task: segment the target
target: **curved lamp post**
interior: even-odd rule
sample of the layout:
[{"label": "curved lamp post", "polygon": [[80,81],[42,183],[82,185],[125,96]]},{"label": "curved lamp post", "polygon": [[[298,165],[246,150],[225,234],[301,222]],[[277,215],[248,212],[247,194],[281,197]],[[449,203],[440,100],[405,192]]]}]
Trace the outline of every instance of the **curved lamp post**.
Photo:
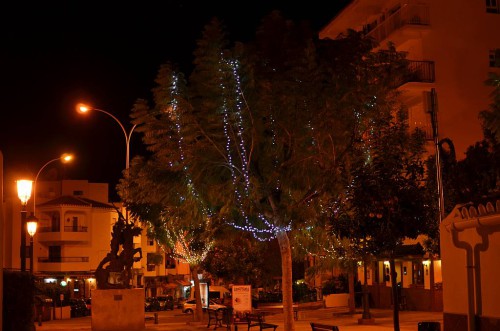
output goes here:
[{"label": "curved lamp post", "polygon": [[[59,157],[51,160],[46,163],[41,167],[36,176],[35,179],[33,187],[33,215],[36,216],[36,201],[35,203],[36,195],[36,186],[38,178],[43,169],[50,164],[56,161],[61,160],[62,163],[67,163],[72,161],[74,157],[73,154],[68,153],[64,153]],[[36,227],[35,230],[36,232]]]},{"label": "curved lamp post", "polygon": [[115,121],[120,127],[123,133],[125,138],[126,150],[126,159],[125,168],[128,172],[129,167],[130,155],[130,142],[131,136],[133,132],[137,125],[133,125],[133,126],[128,133],[122,123],[112,114],[104,110],[96,108],[93,107],[82,103],[78,103],[76,107],[77,111],[82,114],[88,113],[90,111],[97,111],[105,114],[113,118]]},{"label": "curved lamp post", "polygon": [[[76,107],[77,111],[82,114],[85,114],[90,111],[97,111],[105,114],[113,118],[115,122],[119,125],[124,135],[126,148],[126,153],[125,168],[127,177],[129,173],[130,151],[130,142],[132,134],[137,125],[133,125],[128,133],[127,132],[123,124],[112,114],[104,110],[93,107],[83,103],[79,103]],[[125,208],[125,218],[128,222],[128,210],[129,209]]]},{"label": "curved lamp post", "polygon": [[18,196],[21,201],[22,208],[21,209],[21,236],[20,240],[21,240],[20,248],[21,268],[22,272],[26,271],[26,215],[27,211],[26,209],[27,203],[31,196],[32,188],[33,181],[29,180],[17,180],[17,190]]}]

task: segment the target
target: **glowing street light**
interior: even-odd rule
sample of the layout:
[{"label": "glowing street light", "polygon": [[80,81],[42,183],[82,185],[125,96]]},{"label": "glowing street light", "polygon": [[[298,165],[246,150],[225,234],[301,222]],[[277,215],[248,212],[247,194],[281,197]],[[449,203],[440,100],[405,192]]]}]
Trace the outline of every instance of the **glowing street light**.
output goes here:
[{"label": "glowing street light", "polygon": [[34,235],[35,235],[37,230],[38,220],[34,215],[34,213],[32,213],[26,220],[27,229],[28,233],[30,236],[30,273],[33,274],[34,256],[34,239],[33,241]]},{"label": "glowing street light", "polygon": [[35,178],[33,189],[33,213],[35,217],[36,215],[36,200],[35,202],[36,196],[36,186],[38,178],[43,169],[50,164],[54,162],[59,160],[63,163],[67,163],[71,162],[74,158],[73,154],[68,153],[64,153],[59,157],[51,160],[44,164],[40,169],[37,174]]},{"label": "glowing street light", "polygon": [[26,207],[27,203],[31,196],[32,188],[33,181],[29,180],[19,180],[15,183],[17,183],[17,190],[18,196],[21,202],[22,207],[21,210],[21,243],[20,247],[21,269],[22,272],[26,271],[26,214],[27,212]]}]

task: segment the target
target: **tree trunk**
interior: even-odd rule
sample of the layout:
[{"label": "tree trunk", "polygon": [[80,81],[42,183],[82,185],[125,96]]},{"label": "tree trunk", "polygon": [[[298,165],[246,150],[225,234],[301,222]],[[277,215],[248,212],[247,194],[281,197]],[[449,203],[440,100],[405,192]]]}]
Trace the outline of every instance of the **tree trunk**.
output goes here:
[{"label": "tree trunk", "polygon": [[201,295],[200,282],[198,276],[198,266],[191,266],[191,275],[194,281],[194,287],[196,303],[196,308],[194,312],[193,313],[193,317],[194,321],[201,322],[203,318],[203,308],[202,304]]},{"label": "tree trunk", "polygon": [[362,293],[363,291],[362,301],[363,309],[363,313],[362,318],[365,319],[370,319],[372,318],[369,307],[369,295],[367,278],[368,272],[367,268],[368,258],[365,256],[363,263],[364,281],[363,288]]},{"label": "tree trunk", "polygon": [[399,318],[399,300],[396,268],[394,258],[390,258],[390,265],[391,283],[393,299],[393,315],[394,331],[400,331]]},{"label": "tree trunk", "polygon": [[283,304],[284,326],[284,330],[291,331],[295,331],[295,325],[293,317],[293,306],[292,283],[292,257],[290,244],[289,239],[285,231],[277,233],[277,237],[280,249],[282,264],[282,294]]},{"label": "tree trunk", "polygon": [[349,312],[351,313],[355,313],[356,309],[355,302],[355,297],[354,278],[355,280],[354,274],[356,270],[356,263],[355,263],[349,268],[348,272],[348,276],[349,296]]}]

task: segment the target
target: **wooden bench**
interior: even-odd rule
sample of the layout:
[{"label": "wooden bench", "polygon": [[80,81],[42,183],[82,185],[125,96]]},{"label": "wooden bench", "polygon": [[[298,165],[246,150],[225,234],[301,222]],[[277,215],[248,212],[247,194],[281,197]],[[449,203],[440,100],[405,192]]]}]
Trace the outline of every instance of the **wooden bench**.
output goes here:
[{"label": "wooden bench", "polygon": [[208,329],[211,325],[214,325],[214,330],[218,328],[216,327],[222,327],[223,316],[223,312],[221,311],[211,309],[207,309],[208,315],[208,323],[207,327]]},{"label": "wooden bench", "polygon": [[248,330],[253,327],[259,327],[259,330],[270,329],[272,328],[275,331],[278,326],[278,325],[265,322],[264,317],[262,314],[253,314],[247,313],[246,315],[246,319],[248,326]]},{"label": "wooden bench", "polygon": [[339,330],[338,326],[328,325],[324,324],[320,324],[311,322],[310,324],[312,329],[312,331],[339,331]]}]

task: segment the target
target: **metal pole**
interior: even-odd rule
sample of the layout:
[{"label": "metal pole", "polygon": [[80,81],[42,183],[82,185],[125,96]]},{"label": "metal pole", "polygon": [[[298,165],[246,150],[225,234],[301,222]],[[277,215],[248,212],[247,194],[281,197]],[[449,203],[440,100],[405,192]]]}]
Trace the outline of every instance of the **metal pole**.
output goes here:
[{"label": "metal pole", "polygon": [[34,262],[33,264],[34,256],[34,241],[33,236],[30,236],[30,273],[33,274],[33,268]]},{"label": "metal pole", "polygon": [[3,264],[4,244],[5,240],[4,235],[4,229],[3,225],[4,221],[3,216],[4,216],[3,211],[3,200],[4,202],[3,195],[3,155],[0,150],[0,331],[4,330],[3,329]]},{"label": "metal pole", "polygon": [[436,93],[434,88],[432,88],[430,94],[430,109],[431,121],[433,132],[433,138],[435,147],[436,159],[435,157],[436,165],[436,177],[438,193],[439,224],[444,218],[444,199],[442,178],[441,167],[440,153],[439,142],[438,129],[437,106],[437,98]]},{"label": "metal pole", "polygon": [[26,215],[27,211],[26,208],[26,204],[22,204],[21,215],[21,242],[20,249],[21,267],[21,271],[24,272],[26,271]]}]

